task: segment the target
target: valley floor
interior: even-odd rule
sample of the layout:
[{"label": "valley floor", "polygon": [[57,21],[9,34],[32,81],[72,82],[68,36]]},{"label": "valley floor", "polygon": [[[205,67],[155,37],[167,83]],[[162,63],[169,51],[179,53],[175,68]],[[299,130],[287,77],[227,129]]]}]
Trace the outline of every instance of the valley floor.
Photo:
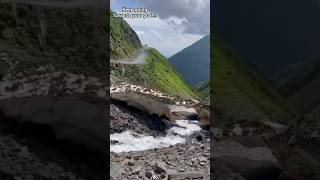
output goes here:
[{"label": "valley floor", "polygon": [[[110,179],[186,179],[190,178],[197,179],[209,179],[210,167],[210,139],[209,132],[203,130],[197,125],[197,121],[193,120],[169,120],[157,115],[153,115],[127,105],[127,103],[116,101],[111,101],[110,110],[110,137],[111,143],[110,147],[111,151],[110,174]],[[154,96],[160,96],[163,98],[169,98],[160,94],[153,92]],[[114,88],[111,93],[116,90]]]}]

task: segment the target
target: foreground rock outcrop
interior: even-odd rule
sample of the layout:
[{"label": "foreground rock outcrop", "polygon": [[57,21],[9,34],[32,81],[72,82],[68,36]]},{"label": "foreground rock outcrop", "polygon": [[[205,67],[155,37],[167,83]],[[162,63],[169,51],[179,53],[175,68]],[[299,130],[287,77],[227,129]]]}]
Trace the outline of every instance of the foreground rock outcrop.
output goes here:
[{"label": "foreground rock outcrop", "polygon": [[277,123],[264,121],[249,121],[243,120],[224,128],[216,127],[212,128],[214,138],[212,146],[211,157],[212,157],[211,166],[211,178],[221,180],[229,179],[232,180],[283,180],[283,174],[285,174],[285,170],[281,163],[278,160],[269,146],[268,143],[269,138],[283,131],[286,127]]},{"label": "foreground rock outcrop", "polygon": [[287,172],[291,179],[296,180],[316,180],[320,179],[320,175],[319,171],[320,167],[320,143],[320,119],[315,116],[304,116],[297,121],[292,124],[288,130],[283,133],[276,136],[270,139],[270,146],[274,154],[278,160],[282,165]]},{"label": "foreground rock outcrop", "polygon": [[176,97],[171,97],[163,93],[154,90],[131,84],[124,83],[119,85],[112,85],[110,88],[110,98],[114,100],[125,102],[128,106],[134,107],[145,112],[149,114],[154,114],[159,116],[164,117],[172,121],[184,119],[198,119],[200,126],[208,130],[210,123],[210,117],[209,108],[204,106],[200,106],[198,101],[194,100],[190,100],[180,99]]}]

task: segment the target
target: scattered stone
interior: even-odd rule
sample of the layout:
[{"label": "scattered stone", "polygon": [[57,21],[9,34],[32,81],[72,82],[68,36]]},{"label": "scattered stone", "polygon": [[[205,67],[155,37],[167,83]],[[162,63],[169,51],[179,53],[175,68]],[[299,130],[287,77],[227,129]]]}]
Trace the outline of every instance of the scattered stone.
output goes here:
[{"label": "scattered stone", "polygon": [[219,128],[213,128],[213,136],[216,138],[221,138],[223,135],[223,130]]},{"label": "scattered stone", "polygon": [[152,177],[152,173],[150,171],[146,171],[145,174],[145,175],[147,178],[151,178]]},{"label": "scattered stone", "polygon": [[156,164],[155,162],[154,168],[154,172],[158,174],[162,174],[162,173],[166,174],[166,168],[164,163],[162,162],[157,162]]},{"label": "scattered stone", "polygon": [[242,134],[242,127],[241,129],[240,125],[235,125],[237,126],[233,128],[232,131],[235,136],[241,136]]},{"label": "scattered stone", "polygon": [[128,163],[129,166],[134,166],[135,163],[133,162],[135,161],[129,160]]}]

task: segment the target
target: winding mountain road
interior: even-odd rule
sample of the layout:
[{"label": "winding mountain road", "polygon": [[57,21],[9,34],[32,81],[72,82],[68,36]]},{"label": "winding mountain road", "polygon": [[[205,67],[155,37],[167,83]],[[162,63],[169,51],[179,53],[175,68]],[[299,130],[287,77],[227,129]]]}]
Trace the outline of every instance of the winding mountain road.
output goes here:
[{"label": "winding mountain road", "polygon": [[149,55],[150,51],[150,48],[141,48],[139,49],[138,49],[136,54],[135,57],[130,58],[126,58],[115,60],[111,59],[110,62],[112,63],[129,64],[144,64],[146,63],[145,58]]}]

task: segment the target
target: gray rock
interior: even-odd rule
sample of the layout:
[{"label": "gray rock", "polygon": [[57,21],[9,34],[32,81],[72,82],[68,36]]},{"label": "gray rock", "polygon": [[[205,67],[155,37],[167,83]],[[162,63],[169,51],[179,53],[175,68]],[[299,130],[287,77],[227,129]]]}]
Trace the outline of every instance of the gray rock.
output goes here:
[{"label": "gray rock", "polygon": [[165,163],[161,162],[157,162],[156,164],[155,162],[154,168],[154,172],[158,174],[166,174],[167,170],[166,169],[168,168],[165,167]]},{"label": "gray rock", "polygon": [[145,175],[147,178],[151,178],[153,174],[149,171],[147,171],[146,170]]},{"label": "gray rock", "polygon": [[288,130],[271,138],[269,142],[270,147],[278,161],[280,162],[283,167],[293,180],[316,180],[320,179],[320,171],[319,173],[320,165],[320,153],[319,149],[320,145],[320,120],[318,116],[310,116],[307,115],[302,117],[296,121],[290,126]]},{"label": "gray rock", "polygon": [[118,176],[124,172],[124,170],[120,165],[116,163],[112,163],[110,166],[110,177],[115,178],[119,177]]}]

